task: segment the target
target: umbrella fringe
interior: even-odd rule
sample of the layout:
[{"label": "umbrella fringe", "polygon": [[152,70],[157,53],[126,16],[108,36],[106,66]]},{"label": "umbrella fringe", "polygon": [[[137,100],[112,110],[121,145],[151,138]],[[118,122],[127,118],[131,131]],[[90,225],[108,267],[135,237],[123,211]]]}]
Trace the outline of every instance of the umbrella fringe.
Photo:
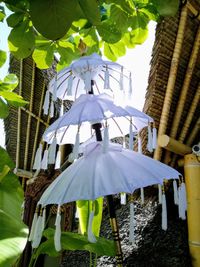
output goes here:
[{"label": "umbrella fringe", "polygon": [[142,188],[144,187],[140,188],[141,202],[142,206],[144,203],[144,188]]},{"label": "umbrella fringe", "polygon": [[54,136],[53,140],[50,146],[49,147],[48,152],[49,150],[48,155],[48,163],[50,164],[54,164],[55,162],[56,150],[57,144],[57,140],[55,136]]},{"label": "umbrella fringe", "polygon": [[71,159],[74,160],[78,158],[79,151],[80,137],[79,130],[76,135],[75,145],[74,143],[74,145]]},{"label": "umbrella fringe", "polygon": [[43,113],[44,115],[48,115],[49,109],[50,99],[50,95],[49,90],[47,90],[45,96],[43,107]]},{"label": "umbrella fringe", "polygon": [[178,205],[179,217],[180,218],[183,220],[187,219],[186,218],[186,213],[187,207],[186,198],[185,183],[181,182],[180,186],[179,184],[178,193],[178,199],[179,201]]},{"label": "umbrella fringe", "polygon": [[60,147],[58,151],[59,152],[57,152],[55,164],[55,169],[60,169],[61,163],[61,152]]},{"label": "umbrella fringe", "polygon": [[48,166],[48,150],[47,148],[44,152],[43,158],[41,162],[41,169],[46,170],[47,170]]},{"label": "umbrella fringe", "polygon": [[148,127],[148,140],[147,145],[147,149],[151,154],[153,151],[153,138],[151,129],[151,125],[149,122]]},{"label": "umbrella fringe", "polygon": [[120,193],[120,201],[121,205],[126,205],[126,193],[122,192],[124,193]]},{"label": "umbrella fringe", "polygon": [[39,245],[41,241],[42,235],[42,233],[44,229],[44,222],[43,213],[43,209],[41,209],[40,212],[39,216],[38,216],[36,224],[33,238],[32,243],[32,248],[37,248]]},{"label": "umbrella fringe", "polygon": [[42,145],[41,142],[36,152],[35,158],[34,160],[33,169],[40,170],[41,166],[42,154]]},{"label": "umbrella fringe", "polygon": [[85,86],[85,88],[84,88],[87,93],[91,90],[91,82],[92,78],[91,80],[91,75],[90,71],[86,71],[85,76],[84,82]]},{"label": "umbrella fringe", "polygon": [[53,86],[53,90],[52,99],[54,101],[56,101],[57,97],[57,73],[55,76],[55,81]]},{"label": "umbrella fringe", "polygon": [[178,195],[177,183],[175,179],[173,180],[173,184],[174,198],[174,204],[177,205],[179,204]]},{"label": "umbrella fringe", "polygon": [[104,89],[110,89],[110,84],[109,73],[107,65],[106,68],[104,80]]},{"label": "umbrella fringe", "polygon": [[135,227],[134,212],[134,204],[132,201],[130,204],[130,218],[129,233],[129,241],[132,245],[135,241],[134,228]]},{"label": "umbrella fringe", "polygon": [[138,135],[138,152],[142,154],[142,141],[140,135]]},{"label": "umbrella fringe", "polygon": [[153,128],[153,137],[152,144],[152,148],[155,149],[157,148],[157,130],[154,126]]},{"label": "umbrella fringe", "polygon": [[56,227],[54,237],[54,243],[56,251],[60,251],[62,249],[61,246],[61,216],[60,205],[59,205],[57,210],[57,214],[55,224]]},{"label": "umbrella fringe", "polygon": [[72,71],[68,79],[67,92],[67,94],[68,96],[72,96],[72,92],[73,78]]},{"label": "umbrella fringe", "polygon": [[159,183],[158,185],[158,203],[161,204],[162,204],[162,187]]},{"label": "umbrella fringe", "polygon": [[133,133],[132,122],[131,120],[129,127],[129,149],[132,150],[133,150]]},{"label": "umbrella fringe", "polygon": [[87,233],[88,237],[88,241],[92,243],[96,243],[97,241],[94,235],[92,229],[92,225],[94,216],[94,212],[93,209],[90,213],[89,217],[88,226]]},{"label": "umbrella fringe", "polygon": [[60,115],[60,117],[63,116],[64,112],[64,105],[62,100],[61,104],[59,117]]},{"label": "umbrella fringe", "polygon": [[32,222],[30,234],[28,240],[31,241],[33,240],[34,235],[36,227],[37,220],[38,218],[38,212],[39,210],[37,206],[36,208]]},{"label": "umbrella fringe", "polygon": [[120,90],[123,91],[124,89],[124,78],[123,71],[123,67],[121,67],[120,77],[119,84],[120,86]]},{"label": "umbrella fringe", "polygon": [[167,229],[167,211],[166,198],[165,193],[163,188],[162,197],[162,229],[166,231]]},{"label": "umbrella fringe", "polygon": [[51,119],[52,118],[54,117],[54,102],[55,101],[51,100],[50,111],[49,115]]},{"label": "umbrella fringe", "polygon": [[104,133],[103,146],[103,153],[106,153],[108,151],[109,141],[109,134],[107,125],[104,129]]},{"label": "umbrella fringe", "polygon": [[133,92],[132,87],[132,76],[130,72],[129,77],[129,90],[128,95],[130,99],[132,96],[132,90]]}]

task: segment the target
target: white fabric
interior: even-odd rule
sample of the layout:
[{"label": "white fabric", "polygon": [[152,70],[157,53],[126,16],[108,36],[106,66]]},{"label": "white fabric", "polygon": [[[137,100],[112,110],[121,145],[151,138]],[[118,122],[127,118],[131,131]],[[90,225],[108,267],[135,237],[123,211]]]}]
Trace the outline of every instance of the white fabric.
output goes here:
[{"label": "white fabric", "polygon": [[96,142],[87,146],[90,148],[88,150],[86,146],[86,153],[71,165],[57,178],[52,183],[43,194],[38,204],[46,205],[55,203],[60,204],[71,202],[77,200],[93,200],[101,196],[104,196],[121,192],[132,193],[135,189],[155,184],[162,183],[163,179],[178,178],[180,173],[164,164],[156,160],[133,151],[124,149],[120,146],[109,144],[108,152],[103,154],[101,142]]},{"label": "white fabric", "polygon": [[134,205],[131,201],[130,206],[130,224],[129,229],[130,227],[129,234],[129,241],[132,245],[135,241],[135,237],[134,232],[135,225],[134,212]]},{"label": "white fabric", "polygon": [[166,197],[164,192],[162,195],[162,229],[166,231],[167,229],[167,212]]}]

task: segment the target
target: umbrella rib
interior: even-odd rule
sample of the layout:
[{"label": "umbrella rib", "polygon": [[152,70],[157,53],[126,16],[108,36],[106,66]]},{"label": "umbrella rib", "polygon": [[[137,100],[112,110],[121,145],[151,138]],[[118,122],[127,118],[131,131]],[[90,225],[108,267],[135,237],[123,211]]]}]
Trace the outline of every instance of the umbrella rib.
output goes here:
[{"label": "umbrella rib", "polygon": [[64,73],[60,76],[57,76],[57,80],[61,79],[62,77],[72,71],[70,70],[66,71],[68,72],[62,72]]},{"label": "umbrella rib", "polygon": [[70,125],[68,125],[64,131],[60,141],[61,144],[63,140],[65,134],[69,128]]},{"label": "umbrella rib", "polygon": [[80,81],[80,79],[79,79],[76,86],[75,93],[75,100],[77,98],[77,94],[78,88]]}]

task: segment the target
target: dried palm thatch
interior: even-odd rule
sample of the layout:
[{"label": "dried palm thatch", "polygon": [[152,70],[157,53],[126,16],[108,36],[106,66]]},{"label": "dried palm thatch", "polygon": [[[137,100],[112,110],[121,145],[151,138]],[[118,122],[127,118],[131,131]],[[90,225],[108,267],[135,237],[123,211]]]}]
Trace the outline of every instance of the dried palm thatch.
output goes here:
[{"label": "dried palm thatch", "polygon": [[[159,129],[158,134],[161,135],[166,134],[175,139],[190,146],[199,142],[199,136],[200,128],[198,122],[200,114],[198,108],[200,97],[200,28],[199,23],[200,17],[198,12],[200,11],[200,5],[194,1],[185,1],[176,17],[169,17],[164,19],[157,25],[156,36],[152,54],[151,67],[149,75],[149,80],[144,107],[143,111],[155,119],[156,125]],[[154,158],[165,162],[174,166],[179,155],[177,155],[158,147],[154,154]]]}]

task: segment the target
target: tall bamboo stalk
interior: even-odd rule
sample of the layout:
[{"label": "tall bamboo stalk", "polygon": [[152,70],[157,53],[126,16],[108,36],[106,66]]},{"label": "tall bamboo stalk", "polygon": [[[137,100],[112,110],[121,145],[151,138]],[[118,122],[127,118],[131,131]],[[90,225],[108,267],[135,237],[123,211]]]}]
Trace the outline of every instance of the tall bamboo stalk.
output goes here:
[{"label": "tall bamboo stalk", "polygon": [[[35,136],[33,148],[31,162],[31,169],[32,169],[34,162],[35,155],[37,147],[38,140],[39,130],[40,124],[40,120],[37,120],[36,128],[35,132]],[[42,114],[43,101],[44,101],[45,90],[46,86],[45,87],[45,83],[43,80],[42,93],[40,101],[38,116],[40,118]]]},{"label": "tall bamboo stalk", "polygon": [[[173,94],[178,68],[181,51],[184,38],[184,32],[186,27],[187,17],[187,8],[185,5],[182,9],[180,19],[178,31],[173,55],[169,74],[168,84],[167,85],[165,97],[163,105],[162,113],[161,115],[159,128],[158,135],[162,135],[166,132],[169,115]],[[154,158],[158,160],[160,160],[162,153],[161,147],[158,146],[154,153]]]},{"label": "tall bamboo stalk", "polygon": [[[26,139],[25,149],[24,164],[24,170],[26,170],[27,169],[28,155],[29,146],[30,136],[31,116],[32,118],[31,114],[28,114],[28,120],[27,124]],[[29,110],[32,114],[33,104],[34,91],[35,83],[35,72],[36,66],[35,68],[35,63],[33,60],[32,73],[31,86],[30,91],[31,89],[30,95],[29,106]]]},{"label": "tall bamboo stalk", "polygon": [[[20,146],[21,130],[21,110],[22,109],[18,108],[18,113],[17,130],[17,138],[16,155],[16,169],[20,168],[19,167],[20,153]],[[21,59],[20,62],[20,72],[19,77],[20,75],[19,80],[19,95],[22,95],[22,87],[23,71],[23,59]]]},{"label": "tall bamboo stalk", "polygon": [[[184,109],[185,104],[187,95],[188,93],[189,87],[198,56],[198,54],[200,46],[200,25],[197,31],[196,36],[193,47],[189,62],[187,68],[186,73],[181,91],[181,93],[179,99],[174,116],[173,121],[171,128],[170,135],[171,138],[176,138],[178,130],[179,123],[178,123],[181,119],[182,114]],[[170,151],[166,151],[164,162],[168,164],[170,160],[170,156],[171,152]],[[183,141],[181,140],[179,138],[179,141]]]},{"label": "tall bamboo stalk", "polygon": [[199,132],[200,126],[200,118],[199,118],[196,123],[196,124],[191,133],[186,143],[188,145],[192,145],[193,142]]}]

